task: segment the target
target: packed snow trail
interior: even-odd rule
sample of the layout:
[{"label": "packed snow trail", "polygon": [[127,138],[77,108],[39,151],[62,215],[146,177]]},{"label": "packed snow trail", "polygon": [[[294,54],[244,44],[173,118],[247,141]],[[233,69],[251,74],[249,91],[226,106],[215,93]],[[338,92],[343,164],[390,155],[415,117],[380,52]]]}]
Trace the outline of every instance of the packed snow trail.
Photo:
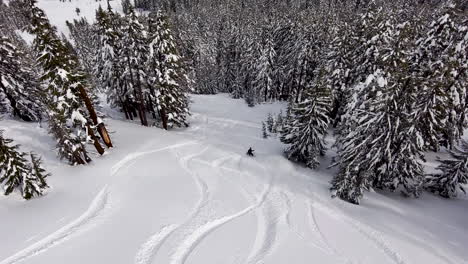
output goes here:
[{"label": "packed snow trail", "polygon": [[[463,245],[468,244],[466,220],[466,200],[448,201],[428,196],[415,200],[369,193],[361,206],[351,205],[330,197],[328,190],[332,172],[325,169],[327,160],[319,170],[307,170],[283,158],[283,147],[273,135],[270,139],[262,139],[260,125],[269,112],[276,114],[285,105],[267,104],[249,109],[242,100],[232,100],[223,95],[211,96],[195,96],[189,128],[166,132],[155,128],[146,128],[130,122],[108,119],[117,147],[89,166],[67,167],[56,161],[53,155],[46,156],[50,145],[36,145],[55,176],[49,179],[53,188],[48,195],[26,203],[2,197],[0,233],[10,240],[0,247],[0,264],[26,263],[57,264],[107,263],[120,264],[212,264],[225,263],[248,264],[320,263],[445,264],[467,264],[468,254]],[[7,133],[23,135],[19,142],[26,145],[36,137],[47,138],[41,129],[31,130],[10,120]],[[252,158],[244,155],[249,147],[255,149],[256,157]],[[34,226],[28,221],[22,219],[35,219]],[[327,159],[334,154],[327,153]]]}]

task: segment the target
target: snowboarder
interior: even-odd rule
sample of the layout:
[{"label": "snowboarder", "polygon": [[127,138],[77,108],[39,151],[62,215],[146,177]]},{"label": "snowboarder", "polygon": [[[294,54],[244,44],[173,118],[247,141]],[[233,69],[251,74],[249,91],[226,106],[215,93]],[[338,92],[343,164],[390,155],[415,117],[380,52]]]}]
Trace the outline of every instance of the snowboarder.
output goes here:
[{"label": "snowboarder", "polygon": [[253,158],[254,154],[254,151],[250,146],[247,152],[247,155],[250,156],[252,156]]}]

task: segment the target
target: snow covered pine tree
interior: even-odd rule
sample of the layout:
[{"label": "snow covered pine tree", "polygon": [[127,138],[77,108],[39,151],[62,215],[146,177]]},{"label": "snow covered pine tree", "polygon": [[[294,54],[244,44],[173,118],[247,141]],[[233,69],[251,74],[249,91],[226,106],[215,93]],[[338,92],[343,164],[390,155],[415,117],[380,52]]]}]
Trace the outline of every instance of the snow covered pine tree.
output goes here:
[{"label": "snow covered pine tree", "polygon": [[253,83],[252,88],[256,92],[256,96],[260,102],[262,97],[265,103],[271,98],[272,94],[273,86],[274,70],[274,66],[273,62],[276,55],[271,39],[267,38],[261,50],[260,54],[260,58],[258,58],[258,63],[256,69],[256,76]]},{"label": "snow covered pine tree", "polygon": [[419,130],[423,132],[423,136],[426,142],[426,147],[436,151],[442,146],[451,148],[457,145],[467,125],[467,114],[468,104],[467,99],[468,47],[468,21],[464,15],[459,15],[454,6],[450,5],[443,10],[439,18],[431,23],[429,31],[425,37],[418,41],[416,55],[414,62],[417,66],[417,76],[420,89],[416,110],[418,117]]},{"label": "snow covered pine tree", "polygon": [[132,7],[130,8],[129,13],[125,18],[122,30],[123,34],[122,41],[122,53],[125,63],[124,62],[125,68],[124,73],[129,90],[127,93],[131,93],[136,103],[141,123],[144,126],[148,126],[148,122],[146,114],[145,93],[146,93],[147,81],[146,74],[144,66],[147,59],[148,54],[146,42],[146,32],[144,26],[140,23],[136,14]]},{"label": "snow covered pine tree", "polygon": [[265,123],[266,122],[262,122],[262,136],[264,139],[268,138],[269,134],[268,136],[267,129]]},{"label": "snow covered pine tree", "polygon": [[316,168],[319,164],[318,157],[324,155],[326,149],[324,140],[330,121],[329,116],[329,112],[331,105],[331,94],[330,90],[325,83],[322,74],[311,83],[305,92],[304,100],[292,107],[290,116],[286,119],[281,132],[281,141],[288,145],[286,152],[288,158],[304,163],[311,168]]},{"label": "snow covered pine tree", "polygon": [[19,152],[18,145],[9,146],[13,141],[10,139],[4,138],[3,131],[0,131],[0,183],[4,183],[5,196],[17,189],[20,191],[24,199],[29,199],[35,196],[40,196],[48,186],[45,181],[45,178],[49,176],[41,166],[41,160],[35,155],[31,153],[31,165],[25,157],[26,153]]},{"label": "snow covered pine tree", "polygon": [[130,90],[123,74],[125,67],[123,57],[121,23],[122,19],[118,13],[114,13],[112,10],[104,11],[100,6],[96,12],[96,20],[97,48],[94,54],[94,62],[93,73],[100,88],[105,92],[107,101],[111,107],[120,107],[127,119],[134,120],[132,119],[138,115],[134,106],[133,95]]},{"label": "snow covered pine tree", "polygon": [[156,15],[149,20],[149,33],[148,37],[149,47],[148,67],[154,71],[149,73],[150,77],[149,84],[154,94],[150,94],[153,100],[162,121],[163,128],[166,130],[174,125],[178,126],[187,125],[186,119],[189,114],[189,101],[186,92],[186,86],[189,81],[182,66],[181,58],[178,54],[175,41],[170,30],[166,17],[159,11]]},{"label": "snow covered pine tree", "polygon": [[430,191],[446,198],[452,198],[457,197],[458,191],[461,191],[466,194],[465,185],[468,184],[468,143],[464,141],[461,146],[449,151],[452,159],[440,160],[441,164],[437,168],[441,173],[431,174],[427,175],[425,181],[425,188]]},{"label": "snow covered pine tree", "polygon": [[[24,54],[19,51],[6,36],[0,35],[0,112],[9,114],[18,117],[24,121],[37,121],[41,119],[41,108],[42,106],[39,99],[42,97],[34,72],[23,62]],[[4,31],[0,25],[0,34]]]},{"label": "snow covered pine tree", "polygon": [[[52,27],[44,13],[41,9],[37,7],[35,0],[29,0],[29,13],[31,20],[30,32],[36,36],[33,45],[38,55],[37,61],[44,71],[41,80],[48,83],[46,91],[46,96],[45,103],[48,109],[49,123],[49,131],[57,140],[57,146],[60,157],[68,160],[70,164],[85,164],[91,161],[85,148],[85,144],[88,139],[88,135],[94,141],[94,145],[96,149],[101,155],[104,151],[95,135],[91,123],[95,126],[104,142],[108,147],[112,146],[111,140],[103,123],[97,116],[91,101],[88,96],[85,87],[86,83],[85,76],[79,72],[79,64],[76,57],[72,56],[56,34],[56,29]],[[91,121],[88,121],[84,114],[87,108]]]},{"label": "snow covered pine tree", "polygon": [[[414,88],[412,76],[408,74],[410,67],[408,57],[413,49],[411,31],[413,27],[409,23],[397,24],[392,16],[385,13],[380,9],[371,8],[361,18],[363,24],[369,27],[367,34],[362,36],[361,43],[355,53],[355,60],[361,62],[357,68],[357,80],[359,84],[352,88],[353,95],[347,103],[342,122],[340,134],[337,140],[338,152],[338,161],[334,164],[340,166],[339,172],[332,181],[332,196],[337,196],[352,203],[359,204],[365,190],[369,190],[373,188],[386,188],[394,192],[400,185],[404,188],[402,192],[406,195],[418,196],[422,190],[423,170],[420,161],[424,144],[421,133],[416,126],[416,116],[412,110],[414,105],[417,92]],[[365,81],[360,81],[365,75]]]},{"label": "snow covered pine tree", "polygon": [[268,132],[272,133],[273,132],[273,128],[275,123],[274,119],[271,113],[268,113],[267,119],[266,122],[267,127],[268,131]]}]

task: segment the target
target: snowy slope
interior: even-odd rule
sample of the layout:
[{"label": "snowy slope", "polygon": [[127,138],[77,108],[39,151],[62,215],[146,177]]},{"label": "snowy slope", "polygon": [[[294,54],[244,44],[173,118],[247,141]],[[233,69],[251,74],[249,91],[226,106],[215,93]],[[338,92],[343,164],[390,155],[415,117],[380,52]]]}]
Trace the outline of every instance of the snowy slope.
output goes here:
[{"label": "snowy slope", "polygon": [[[66,34],[70,33],[66,25],[66,20],[71,21],[74,19],[78,19],[82,17],[86,18],[91,22],[95,21],[95,10],[100,6],[105,9],[107,8],[107,1],[103,0],[66,0],[62,1],[58,0],[38,0],[38,7],[44,10],[49,19],[51,23],[57,27],[58,31]],[[121,0],[112,0],[109,2],[113,10],[120,12],[122,11]],[[80,8],[80,13],[78,16],[75,8]]]},{"label": "snowy slope", "polygon": [[[119,114],[114,112],[108,121],[116,147],[89,166],[70,167],[58,161],[52,148],[53,143],[45,130],[34,125],[11,121],[1,121],[0,128],[6,128],[6,135],[14,138],[27,150],[31,149],[43,155],[46,160],[45,166],[54,174],[49,180],[52,188],[45,197],[24,202],[18,196],[0,197],[0,233],[4,239],[0,247],[0,263],[48,263],[178,264],[259,263],[275,264],[294,263],[397,263],[402,264],[437,263],[459,264],[468,263],[468,221],[468,202],[465,198],[457,200],[444,200],[426,193],[419,199],[405,199],[396,194],[369,193],[359,207],[329,197],[328,187],[333,171],[326,169],[331,152],[318,170],[309,170],[293,164],[282,156],[282,147],[276,139],[262,139],[259,125],[268,112],[277,112],[285,105],[269,104],[249,109],[242,100],[233,100],[224,95],[210,96],[193,96],[191,128],[167,132],[154,128],[147,128],[119,120]],[[257,158],[248,158],[244,153],[250,145],[256,150]]]}]

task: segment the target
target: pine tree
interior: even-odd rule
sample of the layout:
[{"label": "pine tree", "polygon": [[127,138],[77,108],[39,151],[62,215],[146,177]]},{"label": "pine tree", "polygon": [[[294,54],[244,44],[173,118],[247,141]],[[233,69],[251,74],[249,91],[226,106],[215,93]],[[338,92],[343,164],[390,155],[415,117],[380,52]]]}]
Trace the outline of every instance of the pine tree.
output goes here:
[{"label": "pine tree", "polygon": [[264,139],[268,138],[268,135],[266,127],[265,122],[262,122],[262,136]]},{"label": "pine tree", "polygon": [[257,94],[253,87],[247,90],[244,97],[246,102],[249,107],[254,107],[257,101],[256,98],[257,98]]},{"label": "pine tree", "polygon": [[85,148],[86,138],[86,120],[82,114],[83,110],[79,101],[77,94],[73,92],[71,78],[69,71],[72,66],[70,62],[70,57],[65,54],[65,47],[58,38],[55,33],[55,29],[51,26],[43,11],[35,6],[35,1],[30,2],[32,24],[31,33],[35,35],[34,46],[36,52],[40,55],[37,60],[44,70],[44,75],[40,78],[44,81],[50,81],[46,91],[48,96],[46,104],[48,109],[49,123],[49,131],[57,140],[57,146],[60,157],[68,159],[71,164],[84,164],[91,161]]},{"label": "pine tree", "polygon": [[146,32],[144,27],[140,22],[132,7],[129,14],[125,18],[122,30],[123,34],[122,41],[122,54],[124,58],[124,66],[125,68],[124,73],[128,90],[127,94],[130,96],[137,105],[138,112],[142,126],[148,126],[148,122],[146,114],[146,107],[145,98],[147,81],[145,65],[148,53],[146,39]]},{"label": "pine tree", "polygon": [[312,86],[307,88],[304,96],[304,100],[292,107],[290,116],[286,121],[281,134],[281,141],[287,145],[286,154],[289,159],[304,163],[311,168],[317,168],[319,164],[318,157],[324,155],[326,149],[324,140],[328,127],[330,121],[329,116],[329,112],[331,104],[331,93],[329,89],[321,78],[317,78],[316,82]]},{"label": "pine tree", "polygon": [[26,158],[24,158],[25,154],[18,151],[18,145],[10,146],[9,145],[12,141],[11,139],[7,139],[0,135],[0,163],[1,165],[0,170],[1,174],[0,179],[0,183],[5,183],[4,189],[6,195],[10,194],[13,190],[17,188],[21,189],[25,179],[29,173],[29,169]]},{"label": "pine tree", "polygon": [[420,92],[418,103],[416,110],[418,115],[418,124],[428,147],[436,151],[442,146],[450,148],[457,144],[467,126],[466,112],[467,106],[466,92],[468,65],[467,66],[468,40],[466,36],[468,32],[467,20],[461,23],[454,6],[449,5],[438,19],[430,24],[428,35],[418,41],[418,47],[414,61],[417,69],[417,75]]},{"label": "pine tree", "polygon": [[331,116],[334,120],[333,126],[336,127],[344,120],[343,116],[346,115],[347,106],[353,98],[352,97],[352,87],[356,79],[355,72],[355,65],[351,56],[353,50],[360,44],[357,44],[355,35],[357,32],[347,23],[341,23],[332,29],[332,36],[335,36],[330,42],[327,54],[327,80],[332,88],[333,96],[333,108],[331,112]]},{"label": "pine tree", "polygon": [[275,52],[272,41],[268,38],[265,43],[261,50],[260,56],[257,63],[256,70],[256,76],[253,85],[253,89],[256,91],[258,99],[266,102],[270,99],[272,92],[273,88],[274,70],[274,59],[276,55]]},{"label": "pine tree", "polygon": [[439,160],[441,163],[437,168],[441,173],[430,174],[425,177],[425,188],[430,191],[436,193],[445,198],[453,198],[458,196],[459,190],[465,194],[466,194],[465,185],[468,184],[468,142],[463,141],[460,147],[454,149],[449,151],[451,159]]},{"label": "pine tree", "polygon": [[[49,123],[49,132],[54,135],[57,141],[57,146],[60,158],[66,158],[71,165],[80,164],[85,164],[91,161],[85,148],[88,137],[94,141],[94,145],[99,153],[103,154],[104,150],[101,146],[97,137],[93,134],[96,127],[101,137],[107,146],[111,147],[112,143],[103,122],[98,118],[93,105],[86,90],[86,77],[79,71],[79,63],[58,37],[55,28],[51,26],[43,11],[36,6],[36,1],[32,0],[28,2],[31,21],[30,31],[35,37],[33,45],[38,55],[37,61],[43,70],[42,81],[47,82],[46,95],[46,105],[48,109]],[[89,115],[89,121],[85,113],[86,109]]]},{"label": "pine tree", "polygon": [[0,112],[7,113],[20,118],[25,121],[37,121],[41,119],[41,111],[43,107],[40,100],[43,95],[40,90],[35,74],[25,61],[24,54],[17,49],[8,38],[0,35]]},{"label": "pine tree", "polygon": [[423,144],[420,134],[414,126],[414,115],[402,110],[406,108],[402,100],[404,96],[400,86],[391,83],[391,76],[379,70],[374,74],[369,76],[367,82],[360,85],[360,91],[358,97],[364,98],[362,105],[358,105],[349,118],[350,126],[349,134],[343,136],[338,139],[339,153],[339,161],[335,164],[340,166],[339,172],[332,181],[332,194],[350,202],[358,204],[363,195],[364,190],[369,190],[374,187],[381,188],[387,188],[394,191],[401,185],[405,188],[405,194],[419,196],[422,178],[422,166],[418,160],[422,155]]},{"label": "pine tree", "polygon": [[96,75],[92,73],[96,62],[94,56],[99,46],[98,40],[99,40],[95,24],[90,24],[84,16],[83,18],[73,20],[72,22],[66,21],[66,24],[70,32],[70,37],[73,42],[72,47],[79,65],[78,66],[85,76],[89,85],[87,86],[90,98],[97,111],[97,115],[101,118],[103,118],[103,114],[99,112],[101,109],[101,103],[99,99],[99,92],[104,92],[100,88],[99,82]]},{"label": "pine tree", "polygon": [[283,128],[284,123],[282,109],[278,114],[277,119],[276,117],[275,129],[277,133],[281,133]]},{"label": "pine tree", "polygon": [[266,121],[268,132],[272,133],[273,132],[274,122],[275,124],[273,117],[271,113],[268,113],[267,119]]},{"label": "pine tree", "polygon": [[90,78],[94,78],[93,72],[94,62],[95,64],[94,58],[95,50],[100,49],[99,42],[98,43],[99,37],[96,33],[96,24],[91,25],[85,17],[79,19],[75,19],[71,22],[66,20],[66,24],[70,32],[70,36],[73,41],[73,47],[83,69]]},{"label": "pine tree", "polygon": [[301,101],[303,93],[314,79],[317,68],[319,64],[320,56],[320,48],[317,40],[313,40],[311,36],[308,35],[301,38],[304,38],[297,42],[297,46],[298,52],[296,60],[297,62],[293,82],[294,95],[294,99],[296,103]]},{"label": "pine tree", "polygon": [[107,101],[111,107],[120,107],[124,113],[127,119],[132,119],[136,116],[136,112],[133,107],[134,102],[132,101],[133,95],[129,89],[126,81],[123,76],[125,66],[122,57],[123,57],[121,23],[122,18],[111,10],[104,11],[100,6],[96,12],[96,33],[98,37],[97,44],[98,47],[95,52],[93,61],[94,61],[93,73],[101,90],[105,92]]},{"label": "pine tree", "polygon": [[133,9],[132,2],[131,4],[130,0],[124,0],[121,2],[122,8],[122,10],[125,15],[126,15],[130,14],[132,9]]},{"label": "pine tree", "polygon": [[366,78],[379,69],[376,61],[379,57],[379,40],[377,37],[384,21],[387,19],[385,12],[372,1],[362,14],[357,15],[355,22],[350,25],[345,24],[336,29],[338,36],[333,40],[328,57],[328,81],[333,88],[334,108],[331,114],[335,119],[334,127],[338,127],[335,132],[338,136],[348,134],[350,127],[348,121],[352,111],[356,105],[361,105],[363,101],[361,97],[356,97],[355,85],[360,83],[365,82]]},{"label": "pine tree", "polygon": [[12,140],[3,137],[3,131],[0,131],[0,183],[4,183],[5,196],[17,189],[22,193],[23,198],[29,199],[35,196],[39,196],[43,194],[44,190],[48,187],[45,181],[45,177],[49,176],[41,166],[41,160],[32,154],[31,157],[32,165],[25,159],[26,154],[18,151],[19,146],[17,145],[10,146]]},{"label": "pine tree", "polygon": [[149,57],[148,62],[153,71],[150,76],[150,84],[156,92],[155,95],[155,104],[162,121],[163,127],[166,131],[169,127],[187,125],[186,119],[189,114],[189,102],[184,85],[188,82],[182,63],[182,59],[178,54],[175,42],[168,24],[167,18],[159,11],[154,18],[150,20],[148,42],[149,40]]},{"label": "pine tree", "polygon": [[23,196],[25,199],[29,199],[33,197],[42,195],[45,188],[49,188],[45,180],[50,174],[46,172],[42,166],[42,162],[41,158],[34,154],[30,153],[31,164],[29,173],[24,180],[22,191]]},{"label": "pine tree", "polygon": [[271,133],[276,134],[278,131],[278,122],[277,124],[276,120],[274,120],[274,126],[273,124]]},{"label": "pine tree", "polygon": [[421,132],[416,125],[417,116],[413,110],[418,93],[414,86],[415,80],[410,73],[412,65],[408,59],[413,49],[412,42],[412,24],[397,24],[391,16],[384,20],[374,20],[374,35],[370,36],[364,52],[361,59],[369,65],[361,64],[360,68],[363,73],[370,69],[377,69],[371,74],[364,81],[355,87],[344,118],[346,133],[341,133],[337,140],[339,159],[336,165],[340,165],[340,170],[332,182],[332,194],[353,203],[359,203],[364,191],[373,188],[384,188],[394,191],[401,186],[405,195],[412,195],[417,197],[421,192],[423,172],[422,166],[419,160],[423,158],[424,143]]},{"label": "pine tree", "polygon": [[[246,50],[242,55],[240,64],[243,80],[243,84],[242,88],[237,96],[244,98],[244,99],[249,107],[255,106],[259,101],[257,89],[258,87],[255,86],[256,70],[256,61],[258,49],[256,48],[256,44],[254,40],[250,38],[246,38],[245,44]],[[236,99],[236,94],[232,96]]]}]

